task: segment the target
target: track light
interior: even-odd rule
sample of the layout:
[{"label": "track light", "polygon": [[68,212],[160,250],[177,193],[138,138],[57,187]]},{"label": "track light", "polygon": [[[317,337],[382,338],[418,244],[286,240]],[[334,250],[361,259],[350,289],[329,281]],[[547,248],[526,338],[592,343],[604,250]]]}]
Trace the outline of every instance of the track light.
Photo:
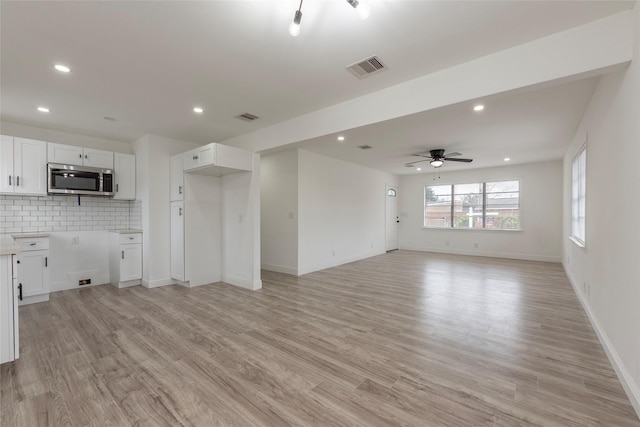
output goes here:
[{"label": "track light", "polygon": [[442,160],[438,159],[433,159],[435,160],[431,160],[430,163],[433,167],[438,168],[442,166],[444,162]]},{"label": "track light", "polygon": [[303,0],[301,0],[299,7],[299,8],[295,13],[294,18],[289,27],[289,32],[291,36],[296,37],[299,35],[300,31],[300,24],[302,16],[302,14],[301,9]]},{"label": "track light", "polygon": [[347,0],[347,1],[358,13],[361,18],[361,19],[365,19],[369,17],[370,11],[368,5],[358,0]]}]

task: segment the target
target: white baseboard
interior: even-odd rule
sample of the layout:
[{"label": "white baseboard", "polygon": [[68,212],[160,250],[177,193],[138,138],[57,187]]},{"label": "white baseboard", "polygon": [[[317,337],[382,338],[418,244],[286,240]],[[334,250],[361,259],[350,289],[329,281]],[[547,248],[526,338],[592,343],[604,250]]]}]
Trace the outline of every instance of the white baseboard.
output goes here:
[{"label": "white baseboard", "polygon": [[175,280],[170,278],[162,279],[150,280],[142,278],[142,283],[141,283],[143,287],[150,288],[154,288],[171,285],[175,284],[176,282]]},{"label": "white baseboard", "polygon": [[[110,283],[110,277],[107,275],[102,275],[97,277],[90,277],[93,282],[89,285],[84,285],[80,286],[77,281],[64,281],[54,282],[50,284],[50,288],[51,292],[55,292],[60,291],[73,289],[86,288]],[[77,272],[73,275],[77,276]]]},{"label": "white baseboard", "polygon": [[559,263],[563,260],[561,255],[553,256],[507,252],[495,252],[489,251],[467,250],[451,249],[441,248],[430,248],[406,246],[401,246],[399,250],[410,250],[415,251],[439,253],[456,255],[473,256],[510,259],[534,261]]},{"label": "white baseboard", "polygon": [[627,395],[638,417],[640,417],[640,388],[633,378],[624,364],[620,356],[604,330],[601,326],[596,316],[592,311],[588,301],[571,275],[570,270],[563,264],[564,270],[578,298],[588,317],[595,332]]},{"label": "white baseboard", "polygon": [[262,288],[262,280],[250,280],[226,274],[222,276],[222,281],[229,284],[251,290],[257,290]]},{"label": "white baseboard", "polygon": [[262,269],[275,272],[293,275],[297,276],[298,274],[298,269],[294,267],[290,267],[271,264],[262,264],[261,267]]},{"label": "white baseboard", "polygon": [[315,265],[299,267],[298,272],[298,276],[321,270],[357,261],[386,253],[386,251],[377,251],[360,255],[338,259],[338,260],[321,263]]}]

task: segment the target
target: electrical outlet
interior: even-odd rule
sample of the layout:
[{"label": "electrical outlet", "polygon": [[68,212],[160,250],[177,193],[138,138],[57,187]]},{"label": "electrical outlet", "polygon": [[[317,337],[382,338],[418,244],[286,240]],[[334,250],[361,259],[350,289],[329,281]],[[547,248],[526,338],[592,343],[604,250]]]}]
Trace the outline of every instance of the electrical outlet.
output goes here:
[{"label": "electrical outlet", "polygon": [[294,212],[289,212],[288,215],[288,219],[293,220],[294,218]]},{"label": "electrical outlet", "polygon": [[479,244],[478,243],[474,243],[474,248],[478,248],[479,246]]},{"label": "electrical outlet", "polygon": [[332,256],[335,256],[335,250],[332,250]]},{"label": "electrical outlet", "polygon": [[241,214],[239,214],[239,222],[242,223],[243,221],[243,215]]},{"label": "electrical outlet", "polygon": [[447,240],[446,242],[445,240],[445,246],[449,246],[450,244],[451,243]]},{"label": "electrical outlet", "polygon": [[79,243],[79,236],[73,236],[72,239],[72,245],[78,245]]},{"label": "electrical outlet", "polygon": [[374,246],[373,242],[372,244],[371,242],[370,247],[373,248]]}]

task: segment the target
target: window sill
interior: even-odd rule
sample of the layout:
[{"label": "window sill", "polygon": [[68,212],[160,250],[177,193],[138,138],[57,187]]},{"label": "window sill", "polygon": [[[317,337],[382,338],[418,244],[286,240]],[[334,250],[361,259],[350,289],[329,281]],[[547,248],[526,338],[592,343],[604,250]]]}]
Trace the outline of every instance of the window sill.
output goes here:
[{"label": "window sill", "polygon": [[585,242],[582,241],[572,236],[568,236],[569,240],[571,241],[577,246],[581,248],[585,248]]},{"label": "window sill", "polygon": [[492,232],[522,232],[524,229],[502,229],[480,228],[450,227],[432,227],[422,226],[421,228],[425,230],[446,230],[467,231],[471,231]]}]

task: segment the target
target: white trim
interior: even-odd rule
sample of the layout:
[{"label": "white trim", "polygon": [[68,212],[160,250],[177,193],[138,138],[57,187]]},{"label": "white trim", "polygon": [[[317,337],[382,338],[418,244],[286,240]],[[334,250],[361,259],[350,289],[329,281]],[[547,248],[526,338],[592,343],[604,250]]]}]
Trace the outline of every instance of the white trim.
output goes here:
[{"label": "white trim", "polygon": [[262,288],[262,281],[258,279],[259,280],[249,280],[235,276],[223,274],[222,278],[222,282],[232,285],[240,287],[251,290],[257,290]]},{"label": "white trim", "polygon": [[574,243],[577,246],[581,248],[585,248],[585,242],[579,239],[574,236],[569,236],[568,239]]},{"label": "white trim", "polygon": [[321,270],[349,263],[368,258],[375,256],[382,255],[386,253],[386,251],[375,251],[367,254],[351,257],[346,258],[339,260],[317,264],[315,265],[299,267],[298,272],[299,276]]},{"label": "white trim", "polygon": [[171,285],[175,284],[176,282],[175,280],[170,278],[165,278],[167,279],[160,279],[154,280],[142,279],[142,281],[141,285],[146,288],[154,288]]},{"label": "white trim", "polygon": [[446,249],[426,249],[418,247],[404,246],[400,250],[409,250],[423,252],[447,254],[484,257],[495,258],[512,259],[530,261],[549,262],[560,263],[562,259],[562,255],[555,256],[526,254],[510,252],[495,252],[489,251]]},{"label": "white trim", "polygon": [[293,275],[297,276],[298,274],[298,269],[294,267],[283,266],[279,265],[271,264],[262,264],[260,269],[281,273]]},{"label": "white trim", "polygon": [[605,331],[601,326],[591,309],[588,301],[587,301],[572,277],[569,269],[563,264],[564,270],[574,291],[587,315],[592,326],[607,356],[619,379],[621,384],[627,395],[638,417],[640,417],[640,386],[636,384],[632,376],[627,369],[614,346]]},{"label": "white trim", "polygon": [[[110,278],[108,274],[104,274],[97,277],[93,276],[90,273],[88,278],[90,278],[93,283],[89,285],[84,285],[80,286],[77,282],[68,281],[64,281],[56,282],[50,284],[50,292],[55,292],[67,290],[92,287],[110,283]],[[76,271],[72,273],[67,273],[67,277],[71,276],[73,277],[80,276]]]}]

